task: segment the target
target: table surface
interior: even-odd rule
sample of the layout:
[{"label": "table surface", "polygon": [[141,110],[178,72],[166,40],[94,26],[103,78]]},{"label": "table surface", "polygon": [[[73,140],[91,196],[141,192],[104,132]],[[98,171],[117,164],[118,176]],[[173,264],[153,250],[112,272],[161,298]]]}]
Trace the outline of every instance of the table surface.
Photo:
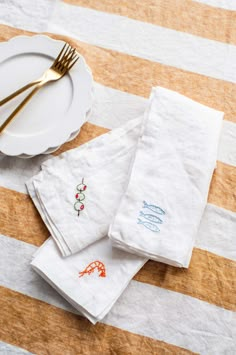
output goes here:
[{"label": "table surface", "polygon": [[206,209],[201,223],[189,269],[185,270],[150,261],[139,271],[118,301],[103,321],[94,327],[84,318],[74,314],[72,309],[56,292],[31,270],[29,263],[34,252],[50,234],[45,227],[27,194],[24,182],[39,171],[40,165],[47,157],[40,156],[27,160],[0,156],[0,354],[135,354],[141,352],[145,354],[235,354],[236,266],[236,65],[236,1],[212,0],[132,0],[70,0],[62,1],[42,0],[36,1],[0,1],[0,41],[5,41],[17,35],[44,32],[51,36],[69,41],[86,59],[93,72],[95,83],[94,105],[88,121],[83,127],[79,136],[72,141],[63,145],[54,155],[75,147],[126,122],[143,114],[151,88],[158,85],[177,91],[195,100],[225,113],[219,148],[217,166],[212,180]]}]

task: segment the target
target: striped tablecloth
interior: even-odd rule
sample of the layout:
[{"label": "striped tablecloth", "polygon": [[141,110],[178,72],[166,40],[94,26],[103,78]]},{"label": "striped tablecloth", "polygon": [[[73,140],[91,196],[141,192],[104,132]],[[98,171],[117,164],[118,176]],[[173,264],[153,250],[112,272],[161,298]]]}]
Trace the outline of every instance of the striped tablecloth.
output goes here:
[{"label": "striped tablecloth", "polygon": [[[0,41],[5,41],[17,35],[33,33],[24,29],[45,31],[48,35],[69,41],[86,59],[93,72],[95,81],[95,99],[89,122],[85,124],[79,136],[71,142],[63,145],[54,155],[75,147],[144,113],[151,87],[158,85],[177,91],[201,103],[225,112],[217,166],[212,181],[205,213],[200,228],[189,269],[185,270],[150,261],[138,273],[103,322],[93,326],[85,319],[74,314],[74,310],[48,285],[30,269],[29,263],[33,253],[50,234],[45,227],[26,192],[24,182],[39,171],[40,163],[48,157],[41,156],[28,160],[5,157],[0,157],[0,354],[23,354],[27,353],[60,355],[95,354],[218,354],[236,355],[236,288],[236,48],[236,0],[193,0],[87,0],[45,1],[49,9],[40,17],[44,9],[42,0],[37,12],[27,13],[26,0],[21,2],[24,25],[9,14],[5,20],[0,16]],[[5,6],[12,6],[12,2],[5,1]],[[0,7],[4,13],[4,1]]]}]

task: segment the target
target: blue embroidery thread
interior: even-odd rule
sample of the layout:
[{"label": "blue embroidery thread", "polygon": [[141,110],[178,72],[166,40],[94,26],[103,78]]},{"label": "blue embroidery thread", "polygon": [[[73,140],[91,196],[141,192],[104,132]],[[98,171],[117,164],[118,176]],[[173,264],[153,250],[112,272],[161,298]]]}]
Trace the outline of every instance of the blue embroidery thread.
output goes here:
[{"label": "blue embroidery thread", "polygon": [[146,221],[144,221],[139,218],[138,217],[138,222],[136,223],[141,224],[144,226],[148,229],[154,232],[159,232],[160,230],[156,224]]},{"label": "blue embroidery thread", "polygon": [[[157,224],[162,224],[163,222],[161,218],[153,214],[147,213],[142,212],[144,211],[140,211],[139,214],[142,217],[146,219],[144,220],[143,220],[140,218],[137,219],[137,224],[141,224],[146,228],[152,231],[153,232],[160,232],[160,230]],[[158,206],[151,204],[149,204],[145,201],[143,201],[143,209],[145,209],[145,208],[151,211],[156,214],[161,215],[165,215],[165,211]]]},{"label": "blue embroidery thread", "polygon": [[165,213],[165,211],[158,206],[150,204],[149,204],[145,201],[143,201],[143,208],[146,208],[150,210],[155,213],[162,215],[166,214]]},{"label": "blue embroidery thread", "polygon": [[144,217],[146,219],[151,222],[162,224],[163,222],[160,218],[154,215],[150,214],[146,214],[141,211],[140,212],[140,216]]}]

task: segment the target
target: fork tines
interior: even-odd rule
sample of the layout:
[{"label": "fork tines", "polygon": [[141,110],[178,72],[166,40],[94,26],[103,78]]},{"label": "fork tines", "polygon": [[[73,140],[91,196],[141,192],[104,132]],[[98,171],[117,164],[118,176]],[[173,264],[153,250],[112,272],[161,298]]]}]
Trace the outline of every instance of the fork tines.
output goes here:
[{"label": "fork tines", "polygon": [[58,55],[53,64],[53,67],[58,69],[59,70],[63,70],[63,69],[67,71],[71,69],[74,64],[76,63],[79,58],[78,53],[77,55],[76,49],[71,47],[68,43],[65,43],[65,44]]}]

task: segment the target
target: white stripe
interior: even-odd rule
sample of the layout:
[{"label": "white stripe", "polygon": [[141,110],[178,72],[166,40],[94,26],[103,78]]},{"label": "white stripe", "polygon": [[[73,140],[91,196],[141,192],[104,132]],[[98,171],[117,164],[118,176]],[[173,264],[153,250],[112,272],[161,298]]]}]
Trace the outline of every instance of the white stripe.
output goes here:
[{"label": "white stripe", "polygon": [[230,165],[235,166],[236,166],[236,124],[232,122],[224,120],[223,123],[222,131],[220,141],[218,152],[218,160]]},{"label": "white stripe", "polygon": [[[134,119],[144,113],[148,100],[144,98],[117,90],[95,83],[95,88],[94,101],[91,113],[89,117],[89,122],[111,129],[119,127],[124,124],[129,120]],[[20,192],[27,193],[25,186],[25,182],[39,171],[41,163],[51,157],[42,155],[31,159],[22,159],[11,157],[0,157],[0,185]],[[236,147],[235,143],[236,139],[236,124],[228,121],[223,121],[222,133],[218,153],[218,160],[228,164],[236,166]]]},{"label": "white stripe", "polygon": [[105,323],[136,333],[167,342],[199,353],[203,355],[228,354],[233,354],[235,349],[235,332],[236,326],[235,313],[185,295],[143,283],[132,281],[106,318]]},{"label": "white stripe", "polygon": [[6,24],[19,28],[23,28],[27,30],[36,31],[45,31],[47,28],[47,24],[53,10],[53,8],[56,2],[55,0],[38,0],[36,1],[22,0],[19,2],[16,0],[14,1],[0,1],[0,22]]},{"label": "white stripe", "polygon": [[203,38],[186,33],[173,30],[121,16],[106,13],[82,7],[72,5],[60,2],[56,7],[48,29],[50,32],[65,33],[64,28],[69,33],[81,40],[91,44],[115,50],[124,53],[186,70],[216,78],[233,82],[236,82],[236,46]]},{"label": "white stripe", "polygon": [[25,182],[40,171],[40,167],[43,162],[50,157],[45,155],[41,155],[36,157],[28,159],[24,159],[13,157],[4,156],[0,156],[0,185],[13,190],[20,192],[27,193],[26,187],[25,186]]},{"label": "white stripe", "polygon": [[[235,320],[233,312],[221,308],[179,293],[135,281],[131,281],[129,286],[108,315],[103,322],[129,331],[173,344],[204,354],[233,354],[234,345],[233,336],[234,326]],[[73,310],[50,286],[31,270],[29,265],[32,255],[37,248],[33,246],[15,239],[2,236],[0,236],[0,261],[2,265],[0,276],[0,284],[3,286],[25,294],[61,308],[72,311]]]},{"label": "white stripe", "polygon": [[196,247],[203,249],[226,258],[231,259],[236,261],[236,245],[235,240],[236,232],[235,234],[236,226],[236,213],[215,206],[211,204],[207,204],[200,226],[195,244]]},{"label": "white stripe", "polygon": [[1,271],[0,276],[0,285],[33,297],[69,311],[75,311],[73,307],[69,305],[66,301],[37,274],[32,269],[29,264],[33,255],[36,251],[37,247],[27,243],[19,241],[13,238],[7,237],[0,235],[1,246],[0,251],[0,267]]},{"label": "white stripe", "polygon": [[108,87],[102,85],[98,83],[94,83],[94,96],[92,108],[89,118],[89,122],[104,127],[111,129],[117,128],[129,121],[129,120],[137,118],[138,116],[142,116],[146,108],[148,101],[148,99],[125,92]]},{"label": "white stripe", "polygon": [[23,349],[12,345],[4,342],[0,341],[0,354],[3,355],[29,355],[33,353],[27,351]]},{"label": "white stripe", "polygon": [[[215,7],[222,8],[222,9],[231,10],[235,11],[236,9],[236,1],[234,0],[195,0],[195,1],[208,5]],[[220,32],[220,27],[219,30]]]}]

